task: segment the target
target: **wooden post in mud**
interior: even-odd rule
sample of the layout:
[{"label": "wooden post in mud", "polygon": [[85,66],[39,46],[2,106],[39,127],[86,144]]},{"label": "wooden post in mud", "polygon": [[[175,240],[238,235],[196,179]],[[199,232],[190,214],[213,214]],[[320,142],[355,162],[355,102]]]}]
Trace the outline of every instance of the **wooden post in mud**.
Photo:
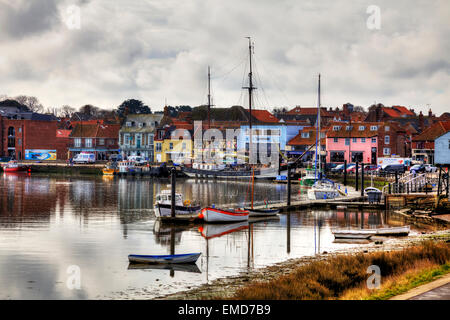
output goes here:
[{"label": "wooden post in mud", "polygon": [[[172,226],[171,229],[170,236],[171,234],[170,247],[170,253],[171,255],[175,255],[175,227]],[[170,276],[173,277],[174,277],[174,271],[172,268],[170,271]]]},{"label": "wooden post in mud", "polygon": [[171,217],[174,218],[175,218],[175,209],[176,203],[175,198],[176,194],[175,189],[176,191],[176,170],[177,169],[173,168],[171,170]]},{"label": "wooden post in mud", "polygon": [[347,160],[344,160],[344,186],[347,186]]},{"label": "wooden post in mud", "polygon": [[364,163],[361,163],[361,197],[365,196],[364,195]]},{"label": "wooden post in mud", "polygon": [[355,191],[358,191],[359,189],[359,164],[360,163],[356,162],[355,169]]},{"label": "wooden post in mud", "polygon": [[[287,169],[287,206],[290,206],[291,204],[291,166],[292,165],[288,164]],[[289,208],[288,209],[289,211]]]}]

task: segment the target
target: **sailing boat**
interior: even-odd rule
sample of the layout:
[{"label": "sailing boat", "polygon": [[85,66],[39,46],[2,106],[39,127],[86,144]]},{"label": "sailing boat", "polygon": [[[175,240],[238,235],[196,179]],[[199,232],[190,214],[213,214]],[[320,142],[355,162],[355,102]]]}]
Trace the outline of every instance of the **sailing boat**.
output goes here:
[{"label": "sailing boat", "polygon": [[317,127],[316,139],[315,166],[314,170],[315,172],[315,182],[311,189],[309,189],[307,193],[308,199],[313,200],[330,199],[334,199],[338,197],[342,194],[336,187],[334,182],[330,180],[326,179],[322,179],[321,166],[321,157],[317,155],[319,154],[321,149],[321,139],[320,135],[321,131],[320,112],[321,102],[320,98],[321,80],[321,76],[319,73],[318,92],[318,104]]},{"label": "sailing boat", "polygon": [[[282,167],[278,168],[272,166],[265,168],[249,169],[248,167],[235,170],[227,168],[225,164],[221,164],[193,163],[192,166],[181,165],[182,172],[189,177],[196,178],[232,179],[247,179],[253,176],[258,179],[274,179],[279,175],[286,175],[287,169]],[[249,41],[249,57],[250,63],[249,82],[249,86],[242,89],[248,89],[249,93],[249,124],[250,138],[249,142],[251,151],[253,141],[252,140],[252,91],[256,89],[253,83],[252,72],[252,54],[253,46],[250,37],[247,37]],[[211,79],[210,68],[208,66],[208,129],[210,129],[211,119],[210,121],[211,99],[210,89],[211,87],[210,81]]]}]

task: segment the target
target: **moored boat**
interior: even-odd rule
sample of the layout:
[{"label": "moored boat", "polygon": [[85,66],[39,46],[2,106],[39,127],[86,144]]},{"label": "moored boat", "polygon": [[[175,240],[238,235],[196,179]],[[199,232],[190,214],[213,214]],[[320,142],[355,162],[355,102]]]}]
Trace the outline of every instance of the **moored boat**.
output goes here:
[{"label": "moored boat", "polygon": [[410,227],[408,226],[402,226],[400,227],[392,227],[380,228],[376,229],[376,234],[382,236],[405,236],[409,235],[410,231]]},{"label": "moored boat", "polygon": [[103,175],[114,175],[118,173],[119,171],[119,169],[117,165],[115,164],[107,164],[102,170]]},{"label": "moored boat", "polygon": [[313,186],[312,188],[308,190],[307,195],[309,200],[313,200],[334,199],[346,194],[342,194],[336,187],[333,181],[326,179],[321,179],[323,180],[318,180]]},{"label": "moored boat", "polygon": [[260,209],[252,208],[254,209],[248,208],[244,208],[244,210],[249,211],[249,217],[267,217],[276,216],[279,212],[281,210],[277,209]]},{"label": "moored boat", "polygon": [[195,263],[201,254],[202,253],[191,253],[187,254],[163,255],[135,255],[133,254],[128,256],[129,262],[132,263],[138,263],[161,264],[178,264],[191,263]]},{"label": "moored boat", "polygon": [[247,221],[249,217],[249,211],[240,209],[222,209],[210,207],[206,207],[201,210],[199,217],[203,219],[207,222],[220,223],[227,223],[243,221]]},{"label": "moored boat", "polygon": [[[172,212],[171,191],[169,190],[164,190],[156,196],[155,206],[155,213],[156,217],[170,217]],[[192,204],[190,200],[183,201],[182,195],[176,192],[175,197],[175,215],[178,216],[189,215],[193,215],[198,214],[201,210],[201,205]]]},{"label": "moored boat", "polygon": [[368,239],[373,236],[377,234],[376,230],[374,229],[336,229],[331,231],[334,234],[335,238],[350,239]]},{"label": "moored boat", "polygon": [[31,167],[26,165],[21,164],[16,161],[11,161],[4,165],[3,168],[4,172],[29,172],[31,171]]}]

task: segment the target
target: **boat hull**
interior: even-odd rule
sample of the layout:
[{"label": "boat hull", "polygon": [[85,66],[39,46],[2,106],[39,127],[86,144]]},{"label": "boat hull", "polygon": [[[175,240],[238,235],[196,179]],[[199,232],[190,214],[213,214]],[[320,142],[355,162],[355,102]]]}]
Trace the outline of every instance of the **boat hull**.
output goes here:
[{"label": "boat hull", "polygon": [[22,166],[18,167],[5,167],[3,168],[4,172],[25,172],[29,171],[30,168],[26,166]]},{"label": "boat hull", "polygon": [[377,234],[375,230],[340,230],[336,231],[332,231],[336,239],[368,239],[373,236]]},{"label": "boat hull", "polygon": [[249,212],[245,210],[227,210],[207,207],[207,208],[202,209],[201,213],[201,217],[203,217],[204,221],[214,223],[228,223],[244,221],[248,221],[249,216]]},{"label": "boat hull", "polygon": [[138,263],[159,264],[180,264],[195,263],[201,254],[202,253],[193,253],[191,254],[167,255],[129,255],[128,258],[130,263]]},{"label": "boat hull", "polygon": [[[196,169],[188,167],[182,167],[182,172],[189,177],[194,178],[201,178],[212,179],[210,178],[219,179],[247,179],[252,178],[253,173],[252,170],[240,170],[236,171],[226,170],[212,170]],[[275,179],[278,175],[278,169],[272,168],[262,168],[264,169],[254,170],[254,179]],[[286,175],[288,171],[282,170],[279,175]]]},{"label": "boat hull", "polygon": [[277,209],[255,209],[245,208],[246,211],[249,211],[249,217],[265,217],[276,216],[279,212],[281,210]]},{"label": "boat hull", "polygon": [[[201,206],[184,206],[176,205],[175,208],[175,215],[178,216],[182,216],[198,214],[201,210]],[[155,215],[158,217],[170,217],[172,212],[170,204],[156,204],[155,209]]]},{"label": "boat hull", "polygon": [[314,189],[315,188],[308,190],[308,191],[307,195],[309,200],[316,200],[333,199],[337,198],[341,196],[339,192],[337,190],[331,189]]},{"label": "boat hull", "polygon": [[376,229],[376,234],[382,236],[405,236],[409,235],[410,231],[410,227],[408,226],[403,226],[405,227],[400,227],[382,228]]}]

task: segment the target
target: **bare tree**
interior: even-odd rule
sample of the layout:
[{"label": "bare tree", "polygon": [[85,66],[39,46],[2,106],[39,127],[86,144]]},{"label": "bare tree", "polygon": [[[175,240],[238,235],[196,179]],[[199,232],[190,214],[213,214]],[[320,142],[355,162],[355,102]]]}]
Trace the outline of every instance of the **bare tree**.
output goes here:
[{"label": "bare tree", "polygon": [[76,110],[72,107],[68,105],[63,105],[60,110],[60,115],[63,117],[70,118]]},{"label": "bare tree", "polygon": [[29,96],[21,95],[14,98],[14,100],[26,106],[33,112],[42,112],[44,111],[44,107],[35,96]]}]

